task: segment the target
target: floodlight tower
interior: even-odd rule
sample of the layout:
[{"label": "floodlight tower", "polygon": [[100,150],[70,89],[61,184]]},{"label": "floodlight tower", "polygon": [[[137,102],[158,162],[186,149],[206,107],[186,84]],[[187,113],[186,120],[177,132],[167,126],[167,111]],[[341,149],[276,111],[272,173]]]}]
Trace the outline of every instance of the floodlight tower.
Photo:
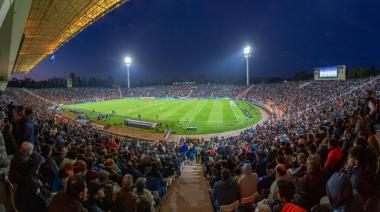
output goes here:
[{"label": "floodlight tower", "polygon": [[249,58],[251,55],[251,48],[252,47],[249,46],[245,47],[243,51],[244,55],[244,56],[246,59],[246,85],[249,86]]},{"label": "floodlight tower", "polygon": [[127,80],[128,86],[128,92],[130,89],[130,82],[129,71],[129,67],[132,62],[132,61],[131,57],[128,56],[124,58],[124,61],[127,66],[127,78],[128,82]]}]

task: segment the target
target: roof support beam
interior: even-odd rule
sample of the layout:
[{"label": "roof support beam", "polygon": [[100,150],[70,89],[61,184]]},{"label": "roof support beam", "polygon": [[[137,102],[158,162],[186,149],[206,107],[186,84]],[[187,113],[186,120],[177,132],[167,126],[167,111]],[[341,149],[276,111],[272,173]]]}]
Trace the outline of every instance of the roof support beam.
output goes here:
[{"label": "roof support beam", "polygon": [[[1,80],[8,80],[10,75],[12,73],[23,39],[23,35],[26,21],[32,4],[32,0],[15,1],[13,0],[4,0],[0,6],[0,76]],[[3,87],[5,86],[0,86],[0,88]]]}]

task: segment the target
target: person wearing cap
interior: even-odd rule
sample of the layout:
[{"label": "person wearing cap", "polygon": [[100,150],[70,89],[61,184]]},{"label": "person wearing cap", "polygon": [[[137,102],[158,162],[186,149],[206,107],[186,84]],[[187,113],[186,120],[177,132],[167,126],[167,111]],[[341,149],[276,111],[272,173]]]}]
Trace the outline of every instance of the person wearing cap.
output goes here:
[{"label": "person wearing cap", "polygon": [[358,212],[364,212],[363,205],[364,205],[362,197],[354,190],[351,183],[350,178],[347,174],[341,172],[337,172],[332,175],[328,181],[326,185],[326,190],[329,201],[334,211],[338,212],[349,212],[353,211]]},{"label": "person wearing cap", "polygon": [[53,198],[51,203],[48,208],[48,212],[66,212],[70,211],[75,212],[87,212],[87,209],[84,208],[82,203],[87,197],[87,190],[85,180],[80,176],[74,175],[70,177],[69,177],[66,182],[66,190],[64,191],[62,190],[56,194]]},{"label": "person wearing cap", "polygon": [[45,189],[40,181],[37,176],[39,168],[44,161],[43,157],[37,153],[32,153],[29,158],[25,163],[22,169],[18,170],[21,174],[22,177],[18,183],[17,188],[15,194],[15,201],[16,207],[19,212],[36,211],[47,211],[47,202],[49,202],[51,197],[51,193]]},{"label": "person wearing cap", "polygon": [[103,201],[105,197],[104,188],[99,181],[96,180],[88,184],[88,200],[85,202],[84,203],[85,208],[87,208],[88,212],[101,212],[106,211],[105,207],[104,206]]},{"label": "person wearing cap", "polygon": [[114,205],[114,207],[112,211],[117,212],[135,212],[135,206],[137,198],[136,194],[133,191],[133,178],[131,175],[127,174],[123,176],[122,183],[122,189],[121,189]]}]

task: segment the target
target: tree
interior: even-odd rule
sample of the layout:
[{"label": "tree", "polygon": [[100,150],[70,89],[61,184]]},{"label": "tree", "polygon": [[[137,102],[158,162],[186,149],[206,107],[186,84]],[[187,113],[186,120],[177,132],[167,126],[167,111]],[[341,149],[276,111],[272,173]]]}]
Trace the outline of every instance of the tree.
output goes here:
[{"label": "tree", "polygon": [[312,74],[307,72],[308,71],[303,70],[296,72],[293,76],[293,80],[299,81],[302,80],[308,80],[312,79]]}]

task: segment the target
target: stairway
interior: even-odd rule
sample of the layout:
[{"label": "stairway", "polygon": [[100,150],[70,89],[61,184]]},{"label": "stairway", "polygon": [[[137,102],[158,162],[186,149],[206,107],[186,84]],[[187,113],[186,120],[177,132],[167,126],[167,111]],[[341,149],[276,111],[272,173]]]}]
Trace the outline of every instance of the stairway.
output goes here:
[{"label": "stairway", "polygon": [[162,206],[160,212],[214,212],[211,203],[208,191],[208,184],[203,174],[203,167],[199,164],[194,163],[189,165],[185,165],[183,171],[182,175],[177,179],[174,182],[163,201]]}]

